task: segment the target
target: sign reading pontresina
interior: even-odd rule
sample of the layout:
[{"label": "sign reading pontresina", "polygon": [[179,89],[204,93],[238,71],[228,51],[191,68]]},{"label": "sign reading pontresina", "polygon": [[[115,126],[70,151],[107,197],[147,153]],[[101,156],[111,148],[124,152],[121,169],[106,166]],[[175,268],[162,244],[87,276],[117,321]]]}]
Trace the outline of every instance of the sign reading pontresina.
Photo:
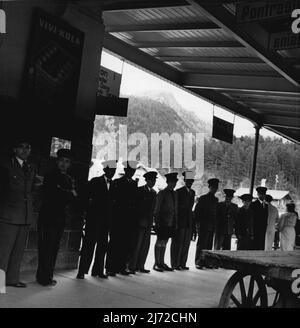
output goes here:
[{"label": "sign reading pontresina", "polygon": [[256,21],[267,20],[271,19],[291,16],[291,12],[295,9],[300,7],[300,0],[283,0],[281,1],[250,1],[238,3],[236,9],[236,18],[238,23],[246,23]]},{"label": "sign reading pontresina", "polygon": [[287,49],[300,48],[300,33],[296,34],[290,31],[288,31],[284,32],[274,33],[270,35],[269,50],[280,50]]}]

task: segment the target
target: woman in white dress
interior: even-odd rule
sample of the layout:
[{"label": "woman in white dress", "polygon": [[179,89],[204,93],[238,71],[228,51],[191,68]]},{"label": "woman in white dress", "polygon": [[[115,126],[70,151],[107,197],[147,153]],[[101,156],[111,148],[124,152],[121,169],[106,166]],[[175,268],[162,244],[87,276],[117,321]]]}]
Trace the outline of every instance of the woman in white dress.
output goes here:
[{"label": "woman in white dress", "polygon": [[280,234],[280,249],[284,251],[294,251],[296,233],[295,232],[295,228],[298,217],[298,215],[295,211],[295,204],[293,203],[289,203],[286,205],[287,211],[280,216],[278,226]]},{"label": "woman in white dress", "polygon": [[278,209],[270,203],[273,201],[273,197],[270,195],[266,195],[265,198],[266,203],[267,201],[268,207],[268,220],[266,232],[265,241],[265,250],[270,252],[273,248],[274,238],[275,238],[276,224],[278,222],[279,216]]}]

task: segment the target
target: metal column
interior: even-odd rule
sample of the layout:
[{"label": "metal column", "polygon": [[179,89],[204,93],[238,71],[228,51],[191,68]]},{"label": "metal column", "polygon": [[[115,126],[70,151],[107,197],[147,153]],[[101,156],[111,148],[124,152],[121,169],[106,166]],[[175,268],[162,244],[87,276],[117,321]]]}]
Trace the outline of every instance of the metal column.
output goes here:
[{"label": "metal column", "polygon": [[255,125],[255,131],[256,129],[255,136],[255,141],[253,157],[252,166],[251,177],[250,184],[250,188],[249,192],[252,196],[253,192],[256,172],[257,160],[258,147],[260,131],[261,127],[260,125]]}]

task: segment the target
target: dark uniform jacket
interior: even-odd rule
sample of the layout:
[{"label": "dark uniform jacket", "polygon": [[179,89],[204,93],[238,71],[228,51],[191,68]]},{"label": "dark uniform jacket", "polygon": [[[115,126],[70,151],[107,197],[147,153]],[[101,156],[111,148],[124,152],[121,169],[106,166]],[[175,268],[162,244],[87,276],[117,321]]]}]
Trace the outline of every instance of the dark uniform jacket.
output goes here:
[{"label": "dark uniform jacket", "polygon": [[231,203],[227,206],[225,201],[218,203],[217,210],[217,223],[216,230],[219,235],[232,235],[234,232],[237,216],[238,206],[235,204]]},{"label": "dark uniform jacket", "polygon": [[16,158],[11,158],[0,165],[0,221],[5,223],[21,225],[27,224],[31,224],[33,219],[33,192],[35,180],[36,170],[32,164],[28,163],[28,169],[26,175]]},{"label": "dark uniform jacket", "polygon": [[42,203],[39,218],[40,222],[46,223],[54,223],[63,225],[65,224],[66,210],[67,205],[75,198],[71,192],[73,186],[73,182],[72,177],[66,174],[62,174],[58,169],[53,169],[52,171],[45,175],[42,190]]},{"label": "dark uniform jacket", "polygon": [[177,228],[178,220],[178,206],[177,193],[173,190],[172,190],[167,187],[160,191],[157,195],[154,213],[155,223],[156,227],[168,227]]},{"label": "dark uniform jacket", "polygon": [[124,227],[128,229],[131,227],[136,225],[137,215],[137,182],[132,179],[128,179],[128,178],[124,176],[120,178],[113,181],[110,187],[111,188],[112,210],[112,227]]},{"label": "dark uniform jacket", "polygon": [[195,220],[196,224],[200,230],[201,231],[211,231],[211,232],[215,231],[216,225],[217,206],[218,202],[218,198],[213,195],[214,194],[208,193],[207,194],[200,196],[195,208]]},{"label": "dark uniform jacket", "polygon": [[156,193],[154,189],[149,189],[146,185],[138,188],[137,201],[137,223],[138,227],[147,228],[148,228],[152,227],[153,221],[153,215],[155,204],[156,197]]},{"label": "dark uniform jacket", "polygon": [[87,212],[87,223],[97,227],[109,228],[111,222],[112,206],[111,196],[112,184],[113,182],[110,183],[110,188],[108,190],[104,174],[102,176],[91,179],[88,183],[86,189],[84,193],[84,205]]},{"label": "dark uniform jacket", "polygon": [[192,189],[188,190],[185,186],[181,188],[177,190],[176,190],[178,202],[178,228],[192,228],[193,224],[193,213],[192,209],[193,209],[195,195],[195,191]]},{"label": "dark uniform jacket", "polygon": [[269,205],[265,204],[265,209],[259,200],[255,200],[257,201],[252,202],[250,206],[253,212],[253,222],[254,236],[259,236],[264,237],[267,228],[268,220],[268,206]]},{"label": "dark uniform jacket", "polygon": [[253,212],[251,208],[247,209],[244,207],[242,207],[238,209],[238,211],[236,225],[236,236],[239,238],[252,238],[253,236]]}]

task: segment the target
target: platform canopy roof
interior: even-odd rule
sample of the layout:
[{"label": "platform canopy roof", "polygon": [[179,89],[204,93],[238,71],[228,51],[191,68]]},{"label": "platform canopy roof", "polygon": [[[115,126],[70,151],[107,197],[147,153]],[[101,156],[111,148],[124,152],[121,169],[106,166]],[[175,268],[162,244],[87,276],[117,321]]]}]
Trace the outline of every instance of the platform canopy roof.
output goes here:
[{"label": "platform canopy roof", "polygon": [[[264,1],[185,0],[131,1],[114,0],[110,1],[78,1],[82,11],[101,21],[101,11],[105,27],[104,48],[129,61],[182,87],[211,102],[293,141],[300,144],[300,36],[291,32],[291,16],[277,16],[281,11],[275,6],[272,10],[268,7],[254,6]],[[261,16],[265,9],[265,17],[259,17],[254,21],[249,22],[249,16],[245,8],[250,2],[252,15],[259,11]],[[276,1],[272,0],[269,5],[279,3],[294,2],[290,0]]]}]

